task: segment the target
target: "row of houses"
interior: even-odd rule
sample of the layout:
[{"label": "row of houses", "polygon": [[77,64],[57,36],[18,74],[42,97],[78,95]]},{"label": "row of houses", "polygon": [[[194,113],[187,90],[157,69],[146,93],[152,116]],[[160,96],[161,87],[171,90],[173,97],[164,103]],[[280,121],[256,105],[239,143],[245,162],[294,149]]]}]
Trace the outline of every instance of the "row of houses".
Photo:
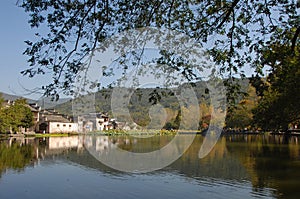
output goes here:
[{"label": "row of houses", "polygon": [[83,115],[72,117],[67,116],[59,113],[53,109],[47,109],[45,110],[41,110],[39,114],[39,120],[35,128],[35,132],[44,133],[59,133],[82,132],[84,133],[94,131],[102,131],[112,129],[116,129],[118,125],[115,119],[110,119],[106,114],[100,113],[91,113]]},{"label": "row of houses", "polygon": [[[30,132],[41,133],[62,133],[83,132],[100,131],[112,129],[116,129],[118,126],[116,119],[112,119],[107,116],[107,114],[101,113],[91,113],[78,116],[72,117],[62,114],[58,112],[54,109],[41,109],[41,107],[36,104],[27,104],[26,106],[30,109],[33,114],[33,121],[34,125],[28,129],[20,129],[24,133]],[[13,102],[8,102],[11,103]]]},{"label": "row of houses", "polygon": [[109,118],[106,114],[100,113],[88,113],[90,114],[81,115],[76,117],[76,122],[78,125],[78,131],[81,132],[100,131],[112,129],[116,129],[118,126],[118,122],[113,118]]}]

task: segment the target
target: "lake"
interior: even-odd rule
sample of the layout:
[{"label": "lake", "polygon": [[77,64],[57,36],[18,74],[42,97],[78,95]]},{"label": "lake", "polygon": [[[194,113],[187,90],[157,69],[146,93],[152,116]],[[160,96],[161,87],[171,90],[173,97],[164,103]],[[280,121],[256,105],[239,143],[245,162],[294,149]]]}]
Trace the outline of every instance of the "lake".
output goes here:
[{"label": "lake", "polygon": [[[51,199],[66,198],[83,198],[87,199],[104,198],[170,198],[174,199],[191,198],[300,198],[300,158],[299,137],[288,137],[276,135],[228,135],[220,137],[213,149],[206,157],[199,159],[198,154],[204,138],[203,136],[197,135],[188,150],[176,161],[161,169],[144,173],[134,173],[115,170],[107,166],[96,159],[86,142],[82,142],[87,138],[80,136],[40,138],[2,138],[0,144],[0,199],[47,198]],[[145,153],[157,150],[171,142],[174,136],[155,136],[148,138],[139,138],[124,136],[97,136],[95,150],[102,154],[108,154],[113,147],[117,147],[127,151],[138,153]],[[183,138],[192,135],[182,135]],[[137,161],[130,164],[139,164]]]}]

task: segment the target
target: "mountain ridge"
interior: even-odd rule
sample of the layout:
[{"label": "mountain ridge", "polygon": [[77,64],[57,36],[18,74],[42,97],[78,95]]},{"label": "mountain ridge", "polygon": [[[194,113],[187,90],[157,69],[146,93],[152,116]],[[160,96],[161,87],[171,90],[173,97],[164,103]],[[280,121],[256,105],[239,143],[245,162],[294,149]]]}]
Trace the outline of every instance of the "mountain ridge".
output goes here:
[{"label": "mountain ridge", "polygon": [[0,95],[1,94],[3,99],[5,100],[9,100],[14,101],[21,98],[26,99],[27,103],[35,103],[39,105],[40,107],[45,108],[53,108],[58,105],[69,101],[72,99],[70,98],[62,98],[57,101],[52,101],[50,97],[43,97],[36,100],[37,99],[26,98],[26,97],[10,94],[0,91]]}]

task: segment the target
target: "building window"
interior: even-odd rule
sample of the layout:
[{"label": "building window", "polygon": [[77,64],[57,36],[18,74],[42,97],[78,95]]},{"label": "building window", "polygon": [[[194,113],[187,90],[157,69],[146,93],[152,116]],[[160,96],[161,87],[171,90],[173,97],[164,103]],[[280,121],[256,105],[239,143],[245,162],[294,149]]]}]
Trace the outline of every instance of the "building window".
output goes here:
[{"label": "building window", "polygon": [[58,127],[61,125],[57,124],[57,128]]},{"label": "building window", "polygon": [[69,125],[70,129],[72,126],[73,125]]},{"label": "building window", "polygon": [[66,124],[63,124],[63,127],[66,127]]}]

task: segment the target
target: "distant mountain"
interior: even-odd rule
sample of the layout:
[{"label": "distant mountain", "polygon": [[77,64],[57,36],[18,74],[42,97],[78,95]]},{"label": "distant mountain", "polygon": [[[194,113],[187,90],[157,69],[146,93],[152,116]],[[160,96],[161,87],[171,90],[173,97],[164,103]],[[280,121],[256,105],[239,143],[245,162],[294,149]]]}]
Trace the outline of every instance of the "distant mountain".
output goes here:
[{"label": "distant mountain", "polygon": [[51,98],[49,97],[43,97],[45,98],[41,98],[35,101],[35,103],[36,103],[43,108],[54,108],[54,107],[59,105],[70,101],[72,99],[70,98],[62,98],[57,101],[51,101]]},{"label": "distant mountain", "polygon": [[49,97],[39,98],[41,99],[36,100],[19,96],[15,95],[8,94],[6,93],[0,92],[0,93],[4,99],[5,100],[11,100],[13,101],[17,99],[24,98],[26,99],[28,103],[37,103],[40,107],[45,108],[52,108],[60,104],[67,102],[71,100],[71,98],[62,98],[57,101],[51,101],[51,98]]},{"label": "distant mountain", "polygon": [[[131,111],[135,112],[139,112],[143,115],[144,114],[148,114],[149,108],[153,104],[153,100],[151,102],[151,99],[155,100],[155,96],[160,95],[161,98],[159,103],[165,107],[169,108],[173,110],[177,110],[179,106],[178,102],[175,96],[168,94],[168,90],[155,88],[140,88],[135,91],[131,97],[128,107]],[[92,104],[97,112],[111,113],[111,99],[112,89],[103,89],[95,93],[95,104]],[[207,86],[205,81],[198,81],[200,82],[195,82],[193,86],[194,90],[200,104],[203,101],[210,104],[210,97],[206,90],[207,90]],[[72,110],[72,101],[70,100],[63,103],[60,103],[54,107],[58,112],[68,115],[73,115]],[[249,79],[236,79],[236,83],[240,85],[240,92],[247,92],[249,84]],[[158,95],[155,95],[154,91],[156,91]],[[86,105],[91,105],[90,103]],[[182,85],[177,87],[184,86]]]},{"label": "distant mountain", "polygon": [[3,99],[5,100],[9,100],[14,101],[17,99],[23,98],[27,100],[28,103],[34,103],[37,101],[35,100],[34,100],[27,98],[15,95],[5,93],[1,92],[0,93],[1,94]]}]

